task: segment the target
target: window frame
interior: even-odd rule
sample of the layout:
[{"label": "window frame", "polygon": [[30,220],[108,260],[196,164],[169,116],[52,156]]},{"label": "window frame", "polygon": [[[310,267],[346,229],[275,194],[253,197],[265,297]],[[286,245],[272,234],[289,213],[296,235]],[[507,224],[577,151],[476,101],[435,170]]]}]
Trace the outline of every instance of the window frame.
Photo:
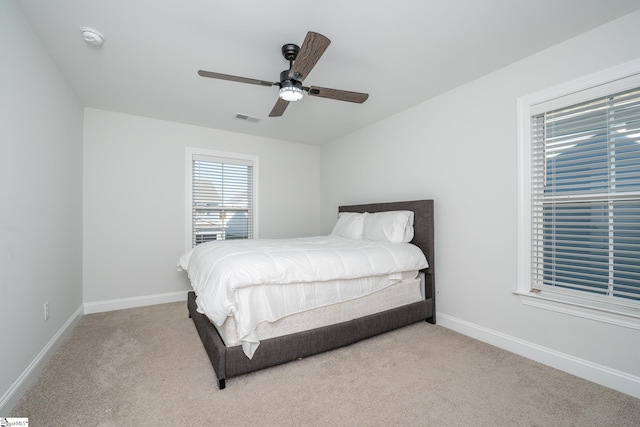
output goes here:
[{"label": "window frame", "polygon": [[[515,293],[523,304],[607,323],[640,330],[640,303],[633,301],[604,301],[600,298],[592,297],[586,292],[559,289],[547,290],[533,290],[531,282],[532,265],[531,260],[532,253],[531,218],[532,207],[531,152],[531,122],[534,115],[543,111],[548,111],[635,87],[640,87],[640,60],[635,60],[557,86],[518,98],[517,103],[518,214],[517,245],[517,276]],[[540,109],[540,104],[544,104],[544,110]]]},{"label": "window frame", "polygon": [[212,161],[223,159],[229,159],[230,163],[234,161],[245,162],[251,162],[253,170],[252,177],[253,178],[252,207],[253,214],[252,219],[252,238],[255,239],[259,238],[258,222],[258,190],[259,158],[255,155],[221,151],[192,147],[186,147],[185,152],[185,209],[185,247],[187,252],[192,249],[193,237],[193,216],[192,212],[193,194],[193,162],[194,156],[201,157],[211,157]]}]

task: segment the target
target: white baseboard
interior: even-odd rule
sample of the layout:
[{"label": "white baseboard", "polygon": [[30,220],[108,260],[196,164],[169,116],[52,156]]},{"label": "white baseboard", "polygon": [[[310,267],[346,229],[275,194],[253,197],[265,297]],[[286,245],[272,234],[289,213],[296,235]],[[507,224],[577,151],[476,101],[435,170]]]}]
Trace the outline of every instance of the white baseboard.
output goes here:
[{"label": "white baseboard", "polygon": [[0,399],[0,414],[7,417],[9,413],[15,406],[40,374],[68,333],[72,331],[81,318],[83,313],[83,308],[81,305],[65,323],[38,354]]},{"label": "white baseboard", "polygon": [[519,355],[590,381],[635,397],[640,399],[640,377],[620,371],[566,354],[489,329],[442,313],[437,313],[437,321],[439,325]]},{"label": "white baseboard", "polygon": [[188,291],[181,291],[135,297],[84,303],[84,314],[88,314],[111,311],[159,304],[183,301],[187,301],[187,295]]}]

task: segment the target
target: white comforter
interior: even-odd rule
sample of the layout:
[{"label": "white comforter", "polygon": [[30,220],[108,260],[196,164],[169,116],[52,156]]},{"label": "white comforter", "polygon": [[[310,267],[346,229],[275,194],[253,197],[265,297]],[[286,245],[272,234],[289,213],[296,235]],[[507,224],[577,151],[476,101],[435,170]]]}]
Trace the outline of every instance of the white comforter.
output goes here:
[{"label": "white comforter", "polygon": [[[306,238],[215,241],[198,245],[180,258],[178,267],[187,272],[192,286],[197,296],[197,307],[216,324],[221,325],[228,316],[233,316],[236,322],[239,339],[247,356],[251,358],[259,343],[254,329],[262,321],[274,321],[286,315],[323,305],[309,298],[286,304],[286,290],[290,287],[292,291],[298,284],[312,282],[320,283],[340,279],[353,279],[371,276],[379,276],[426,268],[428,262],[420,249],[410,243],[386,243],[351,239],[335,236],[321,236]],[[368,289],[359,289],[357,296],[362,296],[380,289],[375,287]],[[287,309],[274,307],[272,302],[282,299]],[[323,290],[321,285],[313,289]]]}]

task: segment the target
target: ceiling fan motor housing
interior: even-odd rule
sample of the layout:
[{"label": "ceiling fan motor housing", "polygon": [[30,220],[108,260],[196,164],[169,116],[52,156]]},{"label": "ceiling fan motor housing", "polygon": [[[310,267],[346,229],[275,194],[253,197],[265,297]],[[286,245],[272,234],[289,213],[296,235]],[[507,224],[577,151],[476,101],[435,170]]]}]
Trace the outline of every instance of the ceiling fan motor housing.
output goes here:
[{"label": "ceiling fan motor housing", "polygon": [[281,88],[286,87],[296,87],[300,89],[302,89],[302,82],[296,80],[289,77],[289,70],[285,70],[280,73],[280,86]]}]

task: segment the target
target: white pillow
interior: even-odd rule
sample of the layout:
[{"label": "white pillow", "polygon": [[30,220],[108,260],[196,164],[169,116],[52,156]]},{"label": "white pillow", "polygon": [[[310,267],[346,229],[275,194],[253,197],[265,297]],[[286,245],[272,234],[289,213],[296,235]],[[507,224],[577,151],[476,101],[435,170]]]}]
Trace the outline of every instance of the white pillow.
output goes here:
[{"label": "white pillow", "polygon": [[368,240],[396,243],[409,242],[413,239],[414,235],[413,223],[415,214],[411,211],[389,211],[387,212],[365,213],[362,238]]},{"label": "white pillow", "polygon": [[337,222],[331,234],[352,239],[362,239],[363,232],[364,214],[352,212],[340,212],[338,218]]}]

